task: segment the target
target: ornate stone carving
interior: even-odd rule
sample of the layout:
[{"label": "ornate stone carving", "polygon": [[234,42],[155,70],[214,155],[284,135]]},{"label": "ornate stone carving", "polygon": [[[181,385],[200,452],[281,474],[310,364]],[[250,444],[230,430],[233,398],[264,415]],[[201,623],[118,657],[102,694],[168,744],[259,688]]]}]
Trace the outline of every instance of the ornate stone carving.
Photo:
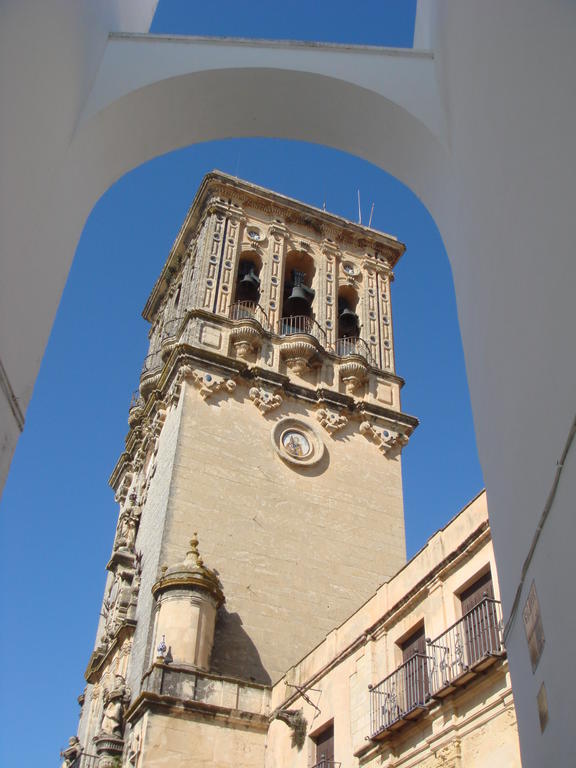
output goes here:
[{"label": "ornate stone carving", "polygon": [[124,710],[130,699],[130,690],[125,684],[125,679],[120,675],[116,675],[114,683],[114,687],[111,691],[106,691],[104,697],[104,706],[99,735],[106,735],[114,737],[122,737],[124,728]]},{"label": "ornate stone carving", "polygon": [[296,339],[292,335],[289,341],[283,341],[280,352],[281,357],[285,361],[288,368],[298,374],[302,374],[308,367],[311,360],[317,352],[316,346],[311,342],[305,339]]},{"label": "ornate stone carving", "polygon": [[460,739],[456,738],[454,740],[444,745],[435,752],[436,764],[437,768],[460,768],[461,764],[461,748]]},{"label": "ornate stone carving", "polygon": [[317,418],[321,426],[331,435],[344,427],[348,422],[348,418],[342,414],[328,409],[323,408],[317,411]]},{"label": "ornate stone carving", "polygon": [[69,746],[59,754],[63,759],[61,768],[72,768],[82,753],[82,749],[79,740],[75,735],[69,738]]},{"label": "ornate stone carving", "polygon": [[230,393],[234,391],[236,387],[236,382],[232,379],[226,379],[212,375],[212,374],[196,371],[191,374],[191,381],[199,391],[202,398],[206,400],[216,393],[220,391],[224,390]]},{"label": "ornate stone carving", "polygon": [[115,544],[114,549],[133,551],[139,524],[141,514],[141,510],[136,501],[136,494],[131,494],[130,499],[131,505],[124,510],[119,517],[118,532]]},{"label": "ornate stone carving", "polygon": [[368,366],[366,361],[361,356],[350,356],[346,361],[341,364],[339,368],[340,378],[345,385],[346,393],[350,395],[354,394],[365,382],[368,374]]},{"label": "ornate stone carving", "polygon": [[249,391],[249,396],[255,405],[262,414],[265,414],[279,407],[284,400],[280,394],[271,392],[261,387],[252,387]]},{"label": "ornate stone carving", "polygon": [[123,566],[116,565],[114,576],[103,603],[102,614],[105,620],[104,631],[101,644],[106,648],[116,633],[127,620],[134,618],[140,585],[142,565],[142,558],[141,553],[134,553],[128,566]]},{"label": "ornate stone carving", "polygon": [[368,439],[374,442],[383,454],[391,458],[399,453],[403,446],[408,443],[408,437],[401,433],[395,433],[385,429],[378,429],[370,421],[365,421],[360,424],[359,431]]},{"label": "ornate stone carving", "polygon": [[239,357],[243,359],[249,358],[261,344],[261,332],[250,322],[246,322],[232,328],[230,332],[230,337],[233,345]]}]

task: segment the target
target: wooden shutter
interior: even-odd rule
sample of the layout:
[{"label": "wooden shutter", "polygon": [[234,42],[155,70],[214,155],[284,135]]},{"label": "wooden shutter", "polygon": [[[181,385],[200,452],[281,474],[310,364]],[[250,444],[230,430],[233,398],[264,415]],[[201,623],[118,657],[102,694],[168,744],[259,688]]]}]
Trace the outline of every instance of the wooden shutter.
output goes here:
[{"label": "wooden shutter", "polygon": [[501,652],[500,636],[497,612],[493,600],[494,594],[491,573],[488,571],[460,594],[462,608],[464,636],[466,659],[468,665],[473,665],[481,660],[487,655],[495,654]]},{"label": "wooden shutter", "polygon": [[428,697],[429,689],[429,683],[426,653],[427,649],[424,624],[406,638],[400,645],[403,654],[404,670],[401,680],[401,689],[402,708],[408,712],[418,706],[424,705]]},{"label": "wooden shutter", "polygon": [[425,629],[423,624],[421,627],[414,632],[405,640],[401,644],[401,648],[403,656],[403,662],[407,661],[416,653],[426,654],[426,650]]},{"label": "wooden shutter", "polygon": [[477,606],[483,599],[486,596],[493,599],[494,595],[491,572],[489,571],[478,579],[469,587],[461,593],[460,598],[462,606],[462,614],[464,615]]},{"label": "wooden shutter", "polygon": [[334,729],[332,724],[315,738],[316,746],[316,765],[320,768],[328,767],[334,760]]}]

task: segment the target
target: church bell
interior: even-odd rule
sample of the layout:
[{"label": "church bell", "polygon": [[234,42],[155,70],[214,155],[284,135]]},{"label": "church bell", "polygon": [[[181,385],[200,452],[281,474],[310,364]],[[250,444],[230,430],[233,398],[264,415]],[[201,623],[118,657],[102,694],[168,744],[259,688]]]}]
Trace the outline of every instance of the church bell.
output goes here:
[{"label": "church bell", "polygon": [[260,279],[253,269],[255,268],[251,266],[249,270],[239,279],[237,289],[237,300],[244,301],[258,301],[260,288]]},{"label": "church bell", "polygon": [[339,335],[342,336],[358,335],[358,315],[347,307],[342,310],[338,317],[339,327]]}]

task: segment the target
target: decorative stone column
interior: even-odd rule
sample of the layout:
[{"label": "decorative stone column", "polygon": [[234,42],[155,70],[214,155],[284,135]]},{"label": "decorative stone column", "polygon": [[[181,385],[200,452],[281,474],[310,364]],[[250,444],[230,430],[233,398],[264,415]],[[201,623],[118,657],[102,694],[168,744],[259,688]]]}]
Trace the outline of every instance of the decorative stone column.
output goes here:
[{"label": "decorative stone column", "polygon": [[225,601],[219,580],[215,573],[204,565],[198,550],[198,539],[195,533],[184,561],[171,567],[163,566],[161,578],[153,585],[152,591],[157,601],[157,613],[155,643],[158,653],[165,661],[188,666],[208,671],[213,643],[217,608]]}]

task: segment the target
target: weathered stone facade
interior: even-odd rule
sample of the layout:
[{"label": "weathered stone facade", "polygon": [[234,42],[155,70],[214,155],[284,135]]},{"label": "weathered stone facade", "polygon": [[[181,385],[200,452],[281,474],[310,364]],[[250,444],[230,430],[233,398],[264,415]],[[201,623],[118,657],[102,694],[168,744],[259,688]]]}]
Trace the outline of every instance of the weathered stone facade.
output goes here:
[{"label": "weathered stone facade", "polygon": [[[426,596],[426,627],[443,625],[450,613],[439,574],[468,567],[460,549],[474,540],[488,558],[485,520],[479,534],[467,517],[439,534],[460,566],[432,564],[439,553],[430,545],[401,571],[405,561],[400,455],[418,421],[400,410],[401,379],[395,374],[390,299],[391,272],[405,247],[392,238],[217,172],[203,182],[143,313],[150,323],[150,347],[131,409],[126,447],[110,479],[120,507],[97,641],[86,674],[78,745],[75,741],[64,756],[69,765],[307,767],[318,761],[313,754],[318,728],[333,720],[339,754],[333,759],[345,765],[402,764],[396,747],[388,755],[381,739],[388,734],[370,732],[370,684],[383,677],[393,664],[388,636],[405,633],[422,618],[417,615]],[[512,709],[503,655],[498,651],[489,684],[503,697],[494,712]],[[451,731],[459,733],[455,756],[437,765],[458,765],[460,750],[468,748],[458,713],[451,713]],[[323,685],[322,719],[307,693],[311,676]],[[452,754],[446,739],[429,740],[427,757]],[[417,573],[426,585],[415,593],[406,576]],[[339,638],[349,637],[354,651],[342,653]],[[420,755],[417,745],[402,748],[407,754]],[[441,720],[449,710],[439,703]]]}]

